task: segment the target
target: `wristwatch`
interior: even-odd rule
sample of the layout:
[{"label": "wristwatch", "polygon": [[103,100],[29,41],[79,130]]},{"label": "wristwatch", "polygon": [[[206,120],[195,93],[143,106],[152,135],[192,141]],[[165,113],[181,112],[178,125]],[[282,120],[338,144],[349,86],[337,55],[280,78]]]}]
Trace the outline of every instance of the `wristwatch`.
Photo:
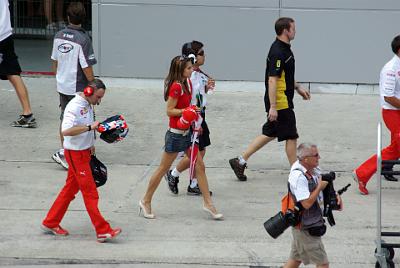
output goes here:
[{"label": "wristwatch", "polygon": [[89,124],[85,125],[88,127],[88,131],[91,131],[91,125]]}]

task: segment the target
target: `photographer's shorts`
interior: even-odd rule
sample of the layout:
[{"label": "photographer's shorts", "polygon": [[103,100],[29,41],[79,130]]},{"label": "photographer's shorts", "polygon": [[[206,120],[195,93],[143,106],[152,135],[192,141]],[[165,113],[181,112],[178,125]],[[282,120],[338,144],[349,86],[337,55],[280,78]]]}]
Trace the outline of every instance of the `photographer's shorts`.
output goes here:
[{"label": "photographer's shorts", "polygon": [[59,106],[61,110],[60,119],[61,120],[63,120],[64,111],[67,105],[75,96],[76,95],[67,95],[60,93],[59,94],[60,103]]},{"label": "photographer's shorts", "polygon": [[293,109],[285,109],[281,110],[278,110],[278,117],[277,121],[268,121],[263,125],[262,130],[262,134],[269,137],[278,137],[278,142],[286,140],[295,139],[299,137],[297,132],[296,123],[295,113],[294,113]]},{"label": "photographer's shorts", "polygon": [[172,132],[168,130],[165,135],[165,152],[170,153],[178,153],[184,151],[185,151],[190,147],[191,143],[191,134],[190,132],[185,135],[173,133]]},{"label": "photographer's shorts", "polygon": [[210,132],[207,124],[205,120],[204,119],[201,125],[202,129],[202,133],[199,137],[199,150],[202,151],[208,146],[211,144],[210,137]]},{"label": "photographer's shorts", "polygon": [[2,41],[0,41],[0,79],[3,80],[8,80],[7,76],[10,75],[20,75],[21,73],[21,68],[19,64],[17,55],[15,53],[14,47],[14,43],[12,37],[13,36],[8,37]]},{"label": "photographer's shorts", "polygon": [[291,250],[290,255],[290,259],[301,261],[305,265],[312,263],[318,265],[328,264],[328,259],[322,242],[321,237],[316,237],[309,235],[307,231],[300,230],[292,227],[292,232],[293,238]]}]

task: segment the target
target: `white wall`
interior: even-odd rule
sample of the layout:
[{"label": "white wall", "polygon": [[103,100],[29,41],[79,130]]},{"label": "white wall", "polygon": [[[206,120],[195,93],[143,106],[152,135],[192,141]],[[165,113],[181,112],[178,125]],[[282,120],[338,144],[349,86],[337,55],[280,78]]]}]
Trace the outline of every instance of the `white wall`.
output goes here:
[{"label": "white wall", "polygon": [[380,68],[392,57],[390,42],[395,35],[399,34],[400,1],[396,0],[259,0],[199,0],[195,1],[183,0],[142,0],[114,0],[102,1],[92,1],[93,11],[93,34],[95,50],[99,60],[97,73],[102,76],[148,78],[163,78],[168,70],[170,59],[179,54],[182,44],[193,39],[201,41],[206,45],[206,70],[220,80],[240,80],[263,81],[266,55],[272,42],[275,38],[274,23],[279,16],[290,16],[296,20],[297,35],[292,44],[296,60],[296,80],[307,82],[362,83],[376,83]]}]

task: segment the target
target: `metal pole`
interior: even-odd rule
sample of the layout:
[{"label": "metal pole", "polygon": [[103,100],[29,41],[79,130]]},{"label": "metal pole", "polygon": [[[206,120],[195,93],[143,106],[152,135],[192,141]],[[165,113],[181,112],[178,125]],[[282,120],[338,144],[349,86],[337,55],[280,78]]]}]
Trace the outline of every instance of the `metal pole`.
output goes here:
[{"label": "metal pole", "polygon": [[382,200],[381,191],[381,181],[382,161],[382,157],[381,152],[382,148],[381,143],[382,143],[381,132],[381,122],[379,122],[377,128],[377,170],[376,174],[377,184],[377,241],[376,239],[377,252],[376,256],[378,261],[383,268],[387,268],[386,258],[385,257],[382,252],[382,248],[381,243],[382,243],[381,236],[381,228],[382,230],[381,221],[381,204]]}]

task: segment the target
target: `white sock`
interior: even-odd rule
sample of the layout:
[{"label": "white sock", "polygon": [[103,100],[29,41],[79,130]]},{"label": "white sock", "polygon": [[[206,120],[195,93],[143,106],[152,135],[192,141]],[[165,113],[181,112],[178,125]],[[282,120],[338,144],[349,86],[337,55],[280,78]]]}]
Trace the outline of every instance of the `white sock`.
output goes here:
[{"label": "white sock", "polygon": [[171,175],[175,177],[179,177],[180,173],[176,168],[174,168],[171,173]]},{"label": "white sock", "polygon": [[246,164],[246,160],[240,155],[241,156],[238,156],[240,166],[241,165],[242,165]]},{"label": "white sock", "polygon": [[63,148],[59,150],[59,154],[63,156],[64,156],[64,149]]},{"label": "white sock", "polygon": [[197,178],[193,178],[191,181],[190,188],[194,188],[198,185],[197,180]]}]

